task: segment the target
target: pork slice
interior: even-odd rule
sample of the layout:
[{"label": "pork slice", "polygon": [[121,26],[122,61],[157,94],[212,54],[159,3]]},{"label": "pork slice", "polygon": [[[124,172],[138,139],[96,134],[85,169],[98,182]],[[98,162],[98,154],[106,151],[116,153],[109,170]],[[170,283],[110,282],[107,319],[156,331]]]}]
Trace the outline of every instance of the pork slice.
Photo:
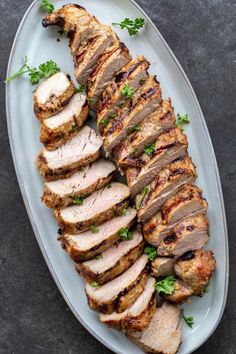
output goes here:
[{"label": "pork slice", "polygon": [[71,257],[74,261],[79,262],[87,260],[92,258],[98,255],[106,250],[120,239],[119,230],[122,228],[130,228],[134,222],[136,215],[135,209],[129,208],[126,211],[125,215],[121,215],[114,218],[100,225],[96,233],[94,233],[91,231],[87,231],[78,235],[64,234],[62,240],[62,244]]},{"label": "pork slice", "polygon": [[124,43],[117,42],[111,49],[106,52],[101,56],[99,61],[95,68],[91,74],[88,83],[88,96],[90,99],[90,107],[95,110],[96,104],[101,95],[103,91],[114,79],[115,74],[132,59],[128,50]]},{"label": "pork slice", "polygon": [[143,292],[137,299],[132,306],[125,311],[121,313],[114,312],[110,314],[101,314],[100,317],[101,322],[111,327],[127,332],[133,330],[141,331],[147,328],[156,309],[156,301],[155,278],[149,277]]},{"label": "pork slice", "polygon": [[132,197],[135,195],[154,179],[158,172],[167,165],[177,159],[184,157],[187,153],[187,146],[188,148],[187,138],[180,128],[174,128],[167,132],[160,135],[153,146],[154,150],[150,155],[144,154],[140,158],[136,159],[141,162],[141,169],[137,169],[138,171],[137,176],[133,179],[133,171],[129,173],[130,168],[127,168],[126,173],[127,182],[131,192]]},{"label": "pork slice", "polygon": [[65,106],[64,110],[53,116],[42,121],[40,129],[40,141],[43,143],[47,150],[54,150],[64,144],[68,140],[75,136],[84,123],[88,115],[89,110],[85,95],[77,93],[73,96],[67,106]]},{"label": "pork slice", "polygon": [[127,85],[135,92],[139,89],[143,82],[147,79],[148,75],[147,71],[149,64],[147,60],[142,56],[138,56],[121,69],[115,77],[115,81],[108,86],[103,92],[101,98],[100,98],[96,107],[97,111],[97,124],[99,132],[103,134],[104,126],[105,126],[104,121],[106,124],[121,106],[125,105],[126,101],[125,97],[122,93],[123,88]]},{"label": "pork slice", "polygon": [[99,285],[101,285],[109,281],[110,281],[122,273],[130,267],[138,258],[141,254],[144,247],[144,243],[142,235],[136,231],[135,231],[131,240],[125,240],[118,243],[114,245],[102,253],[97,258],[81,263],[77,263],[76,268],[79,273],[90,283],[95,280]]},{"label": "pork slice", "polygon": [[115,166],[109,161],[102,159],[100,159],[89,165],[81,168],[78,172],[74,174],[70,177],[66,179],[57,180],[57,181],[46,182],[44,188],[44,192],[42,198],[43,202],[50,208],[64,208],[75,203],[76,203],[78,197],[84,197],[89,195],[94,191],[99,189],[109,183],[115,170]]},{"label": "pork slice", "polygon": [[82,205],[78,205],[70,206],[64,209],[59,209],[55,210],[54,214],[60,225],[65,232],[72,233],[80,233],[89,229],[93,230],[94,226],[96,227],[104,222],[109,220],[114,216],[119,214],[128,204],[127,200],[130,194],[127,186],[121,183],[114,182],[109,185],[99,190],[94,192],[89,196],[85,198]]},{"label": "pork slice", "polygon": [[148,353],[165,354],[173,354],[177,353],[181,343],[182,339],[182,324],[180,320],[180,312],[179,308],[175,305],[171,304],[165,301],[162,306],[157,309],[147,329],[141,332],[133,331],[128,334],[129,338],[137,344],[143,351]]},{"label": "pork slice", "polygon": [[186,156],[186,157],[177,160],[169,164],[166,168],[162,169],[152,182],[142,191],[137,195],[135,199],[136,207],[138,210],[138,220],[143,222],[151,218],[155,213],[159,211],[163,204],[171,197],[177,193],[184,184],[189,183],[189,184],[194,182],[196,178],[196,169],[190,157]]},{"label": "pork slice", "polygon": [[155,77],[150,76],[142,86],[139,92],[135,98],[134,102],[131,101],[130,106],[118,113],[116,117],[110,121],[104,131],[104,148],[107,153],[110,153],[114,148],[116,146],[126,137],[130,129],[139,124],[145,117],[156,109],[162,100],[161,95],[160,83],[156,81]]},{"label": "pork slice", "polygon": [[174,285],[174,291],[171,295],[163,294],[164,299],[171,302],[180,304],[187,301],[189,297],[194,295],[194,293],[192,289],[185,284],[179,279],[176,279]]},{"label": "pork slice", "polygon": [[94,130],[87,126],[85,126],[79,131],[77,135],[67,142],[64,145],[53,151],[46,150],[45,148],[42,149],[36,160],[36,165],[40,173],[47,181],[51,181],[69,177],[74,173],[78,171],[80,167],[84,166],[94,161],[99,157],[100,153],[100,149],[102,145],[102,139],[98,136]]},{"label": "pork slice", "polygon": [[186,252],[192,250],[196,250],[201,248],[205,246],[209,239],[208,230],[208,221],[206,215],[200,215],[193,217],[189,217],[185,219],[175,226],[172,233],[164,238],[160,243],[157,250],[159,256],[181,256]]},{"label": "pork slice", "polygon": [[[102,313],[106,313],[110,314],[114,311],[122,312],[126,310],[137,298],[143,290],[147,281],[146,264],[147,266],[148,258],[146,255],[142,255],[131,267],[119,276],[107,283],[101,286],[97,287],[92,287],[90,284],[86,283],[86,292],[88,300],[89,305],[91,309],[100,311]],[[138,287],[138,283],[141,276],[142,278],[145,272],[146,277],[145,282],[141,288],[137,291],[133,290]],[[122,309],[120,306],[120,302],[125,295],[129,294],[130,291],[132,294],[131,298],[123,304]]]},{"label": "pork slice", "polygon": [[164,276],[172,275],[174,272],[174,268],[175,258],[167,257],[157,257],[153,262],[152,260],[151,267],[152,273],[156,278]]},{"label": "pork slice", "polygon": [[54,115],[63,110],[63,109],[70,100],[75,93],[75,89],[74,85],[69,76],[61,72],[58,72],[41,83],[37,88],[34,93],[34,111],[37,118],[41,121]]}]

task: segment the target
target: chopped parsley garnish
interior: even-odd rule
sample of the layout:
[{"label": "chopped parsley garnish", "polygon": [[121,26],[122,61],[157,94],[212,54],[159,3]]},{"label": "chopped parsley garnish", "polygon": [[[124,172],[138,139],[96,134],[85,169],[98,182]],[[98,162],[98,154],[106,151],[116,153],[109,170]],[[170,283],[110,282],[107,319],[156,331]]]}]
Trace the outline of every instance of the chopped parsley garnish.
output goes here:
[{"label": "chopped parsley garnish", "polygon": [[132,238],[132,232],[128,230],[130,229],[126,228],[121,228],[119,231],[119,235],[122,240],[131,240]]},{"label": "chopped parsley garnish", "polygon": [[80,85],[79,87],[75,89],[76,93],[81,93],[85,92],[85,85]]},{"label": "chopped parsley garnish", "polygon": [[144,198],[149,191],[149,187],[147,186],[145,186],[142,190],[138,197],[138,201],[136,207],[137,209],[141,209],[140,208],[142,204],[142,202]]},{"label": "chopped parsley garnish", "polygon": [[127,208],[123,208],[120,213],[120,215],[121,215],[125,216],[127,213]]},{"label": "chopped parsley garnish", "polygon": [[143,27],[145,23],[145,19],[143,18],[136,18],[133,20],[132,20],[129,18],[125,18],[124,20],[119,23],[112,23],[112,25],[115,25],[120,26],[121,29],[127,29],[130,36],[136,35],[139,31],[139,29]]},{"label": "chopped parsley garnish", "polygon": [[128,128],[128,134],[133,133],[135,131],[140,131],[141,129],[140,125],[135,125]]},{"label": "chopped parsley garnish", "polygon": [[155,247],[151,246],[146,246],[144,249],[144,254],[145,252],[148,256],[149,261],[153,261],[157,256],[157,249]]},{"label": "chopped parsley garnish", "polygon": [[189,114],[182,115],[178,113],[177,116],[177,118],[176,123],[177,127],[182,128],[182,125],[187,124],[191,123],[190,122],[190,119],[188,115]]},{"label": "chopped parsley garnish", "polygon": [[90,283],[91,287],[98,287],[98,283],[95,281],[93,281]]},{"label": "chopped parsley garnish", "polygon": [[47,0],[42,0],[40,5],[39,8],[40,10],[48,13],[52,13],[54,10],[54,5]]},{"label": "chopped parsley garnish", "polygon": [[208,286],[204,289],[203,293],[204,291],[204,295],[205,294],[209,292],[209,287]]},{"label": "chopped parsley garnish", "polygon": [[174,292],[175,288],[174,289],[175,277],[172,275],[168,276],[167,277],[156,281],[155,286],[157,292],[161,294],[162,293],[170,295],[171,294]]},{"label": "chopped parsley garnish", "polygon": [[95,258],[97,260],[104,258],[103,257],[103,255],[102,254],[98,254]]},{"label": "chopped parsley garnish", "polygon": [[77,131],[78,129],[78,125],[75,123],[74,123],[71,128],[70,131],[72,133]]},{"label": "chopped parsley garnish", "polygon": [[99,231],[99,229],[96,224],[94,224],[90,226],[91,232],[94,233],[98,233]]},{"label": "chopped parsley garnish", "polygon": [[142,79],[139,81],[140,85],[142,85],[147,81],[144,79]]},{"label": "chopped parsley garnish", "polygon": [[111,113],[109,117],[112,118],[114,118],[118,115],[116,113],[112,113],[112,115]]},{"label": "chopped parsley garnish", "polygon": [[147,145],[145,149],[144,148],[144,153],[148,155],[149,156],[154,152],[155,148],[155,144],[154,143],[150,143],[152,144]]},{"label": "chopped parsley garnish", "polygon": [[62,29],[60,30],[58,30],[58,34],[60,34],[62,36],[64,34],[64,30]]},{"label": "chopped parsley garnish", "polygon": [[134,90],[129,84],[125,84],[123,88],[122,87],[121,92],[125,97],[126,99],[130,99],[133,95],[134,94]]},{"label": "chopped parsley garnish", "polygon": [[109,184],[107,186],[108,189],[112,188],[112,186],[113,185]]},{"label": "chopped parsley garnish", "polygon": [[183,312],[183,318],[186,324],[191,328],[193,327],[194,323],[194,318],[192,316],[188,316],[190,317],[184,315],[184,310]]},{"label": "chopped parsley garnish", "polygon": [[46,62],[47,63],[40,64],[38,68],[32,67],[29,66],[29,60],[27,56],[24,59],[22,67],[14,74],[9,77],[5,79],[5,83],[7,83],[13,80],[13,79],[21,77],[23,74],[28,73],[30,80],[31,84],[34,85],[39,83],[40,79],[44,78],[48,78],[53,75],[60,71],[60,69],[55,62],[51,60]]},{"label": "chopped parsley garnish", "polygon": [[101,122],[100,122],[103,127],[106,127],[108,123],[109,122],[105,119],[102,119]]},{"label": "chopped parsley garnish", "polygon": [[98,100],[97,99],[89,98],[87,96],[87,101],[91,102],[92,103],[96,103]]},{"label": "chopped parsley garnish", "polygon": [[82,205],[84,201],[84,197],[82,196],[78,197],[74,197],[73,202],[73,204],[78,205]]},{"label": "chopped parsley garnish", "polygon": [[125,103],[123,102],[119,104],[119,108],[123,108],[125,105]]}]

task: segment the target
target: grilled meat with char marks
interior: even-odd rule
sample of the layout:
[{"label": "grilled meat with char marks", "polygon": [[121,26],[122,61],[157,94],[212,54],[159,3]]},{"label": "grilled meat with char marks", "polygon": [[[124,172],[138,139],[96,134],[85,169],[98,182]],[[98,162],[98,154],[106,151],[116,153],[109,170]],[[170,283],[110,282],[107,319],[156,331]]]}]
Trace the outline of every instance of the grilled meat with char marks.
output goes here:
[{"label": "grilled meat with char marks", "polygon": [[157,257],[151,264],[151,269],[153,276],[157,277],[156,278],[170,275],[174,273],[174,268],[175,258],[169,257]]}]

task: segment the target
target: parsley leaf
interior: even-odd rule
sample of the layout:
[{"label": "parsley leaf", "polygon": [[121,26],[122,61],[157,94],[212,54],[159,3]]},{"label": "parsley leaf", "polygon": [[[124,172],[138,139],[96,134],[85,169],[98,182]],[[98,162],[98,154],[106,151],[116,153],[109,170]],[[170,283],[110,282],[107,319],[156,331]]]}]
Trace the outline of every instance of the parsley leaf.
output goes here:
[{"label": "parsley leaf", "polygon": [[121,215],[125,216],[127,213],[127,208],[123,208],[120,213],[120,215]]},{"label": "parsley leaf", "polygon": [[152,144],[147,145],[145,149],[144,148],[144,153],[148,155],[149,156],[154,152],[155,148],[155,144],[154,143],[150,143]]},{"label": "parsley leaf", "polygon": [[190,123],[190,119],[188,115],[189,114],[182,115],[178,113],[177,116],[177,118],[176,123],[177,127],[181,128],[183,126],[181,125],[188,124]]},{"label": "parsley leaf", "polygon": [[84,197],[82,196],[78,197],[75,197],[73,200],[73,204],[78,205],[82,205],[84,201]]},{"label": "parsley leaf", "polygon": [[146,246],[144,249],[144,254],[145,252],[148,256],[148,260],[150,261],[153,261],[157,256],[157,249],[155,247],[151,246]]},{"label": "parsley leaf", "polygon": [[76,132],[78,129],[78,125],[75,123],[71,126],[70,133]]},{"label": "parsley leaf", "polygon": [[94,233],[98,233],[99,231],[99,229],[95,223],[94,224],[90,226],[91,232]]},{"label": "parsley leaf", "polygon": [[157,280],[155,284],[156,290],[159,292],[157,293],[172,294],[174,292],[175,288],[174,289],[175,277],[172,275],[168,276],[167,277],[160,280]]},{"label": "parsley leaf", "polygon": [[204,295],[205,294],[209,292],[209,286],[208,286],[204,289],[203,293],[204,291]]},{"label": "parsley leaf", "polygon": [[147,186],[145,186],[142,190],[138,196],[138,200],[136,206],[137,209],[141,209],[140,208],[142,204],[142,202],[144,198],[149,191],[149,187]]},{"label": "parsley leaf", "polygon": [[40,10],[48,13],[52,13],[54,10],[54,5],[47,0],[42,0],[40,5],[39,8]]},{"label": "parsley leaf", "polygon": [[108,117],[112,118],[115,118],[117,115],[115,112],[109,115],[111,116]]},{"label": "parsley leaf", "polygon": [[106,119],[102,119],[100,123],[103,127],[107,127],[105,126],[109,123],[108,122]]},{"label": "parsley leaf", "polygon": [[111,23],[114,25],[120,26],[121,29],[127,29],[130,36],[135,35],[138,33],[139,29],[143,27],[145,22],[145,19],[143,18],[135,18],[134,20],[128,19],[130,18],[125,18],[124,20],[119,23]]},{"label": "parsley leaf", "polygon": [[47,78],[60,71],[60,69],[56,63],[53,61],[51,60],[39,65],[39,71],[42,77]]},{"label": "parsley leaf", "polygon": [[130,229],[127,228],[121,228],[118,233],[119,233],[120,238],[123,240],[131,240],[132,238],[132,232],[128,230]]},{"label": "parsley leaf", "polygon": [[76,93],[81,93],[85,92],[85,85],[80,85],[79,87],[75,89]]},{"label": "parsley leaf", "polygon": [[94,287],[98,287],[98,283],[96,281],[92,281],[90,284],[90,286]]},{"label": "parsley leaf", "polygon": [[141,129],[140,125],[134,125],[128,128],[128,134],[129,134],[135,131],[140,131]]},{"label": "parsley leaf", "polygon": [[194,318],[191,316],[188,317],[184,315],[184,310],[183,313],[183,318],[186,324],[191,328],[193,327],[194,323]]},{"label": "parsley leaf", "polygon": [[119,104],[119,108],[123,108],[125,105],[125,103],[123,102]]},{"label": "parsley leaf", "polygon": [[103,259],[103,255],[102,254],[98,254],[95,258],[96,260]]},{"label": "parsley leaf", "polygon": [[129,84],[125,84],[121,90],[121,92],[125,97],[126,99],[130,99],[133,95],[134,93],[134,89],[132,87],[131,88]]}]

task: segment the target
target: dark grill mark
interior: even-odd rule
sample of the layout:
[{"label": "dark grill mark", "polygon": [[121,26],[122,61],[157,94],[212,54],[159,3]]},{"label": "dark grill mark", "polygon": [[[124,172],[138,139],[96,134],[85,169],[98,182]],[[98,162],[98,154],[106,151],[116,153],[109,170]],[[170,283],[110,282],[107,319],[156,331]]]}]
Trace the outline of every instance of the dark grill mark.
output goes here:
[{"label": "dark grill mark", "polygon": [[141,95],[142,98],[146,99],[150,97],[156,93],[158,91],[159,87],[152,87],[154,88],[149,88],[146,92]]},{"label": "dark grill mark", "polygon": [[144,61],[140,61],[142,62],[139,62],[130,67],[127,71],[119,72],[121,73],[117,74],[115,81],[117,83],[121,83],[121,81],[122,81],[130,76],[138,67],[144,63],[146,62]]},{"label": "dark grill mark", "polygon": [[186,228],[186,230],[191,232],[197,227],[194,225],[188,225]]},{"label": "dark grill mark", "polygon": [[176,169],[172,171],[171,170],[170,176],[173,176],[183,174],[186,172],[185,169],[181,168],[178,168]]},{"label": "dark grill mark", "polygon": [[163,239],[165,240],[163,240],[165,244],[172,244],[170,243],[175,242],[177,237],[175,233],[173,233],[173,234],[168,236]]},{"label": "dark grill mark", "polygon": [[155,229],[156,228],[156,224],[154,223],[152,224],[150,224],[146,229],[144,233],[147,235],[151,234]]},{"label": "dark grill mark", "polygon": [[193,251],[190,251],[186,252],[183,256],[182,254],[181,260],[183,261],[187,261],[192,259],[196,256],[195,255]]}]

